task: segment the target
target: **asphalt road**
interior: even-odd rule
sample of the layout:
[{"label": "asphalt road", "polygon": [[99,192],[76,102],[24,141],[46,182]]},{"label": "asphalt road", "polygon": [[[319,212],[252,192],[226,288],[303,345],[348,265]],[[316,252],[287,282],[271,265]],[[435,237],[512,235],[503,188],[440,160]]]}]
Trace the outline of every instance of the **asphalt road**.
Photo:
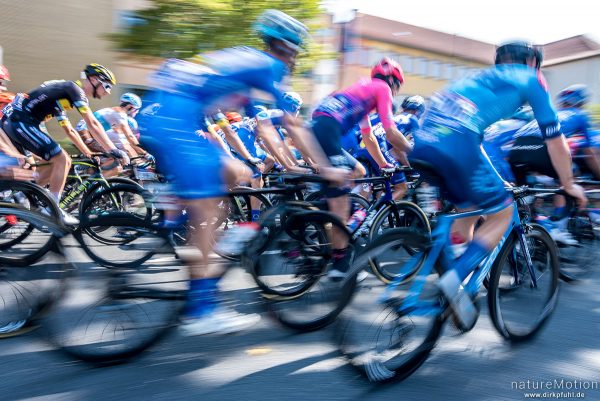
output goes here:
[{"label": "asphalt road", "polygon": [[[600,400],[600,350],[598,343],[600,332],[600,267],[586,280],[577,284],[561,284],[558,306],[550,322],[533,342],[517,346],[505,342],[497,333],[489,320],[485,304],[476,327],[469,333],[458,336],[454,330],[446,330],[428,361],[412,376],[404,382],[383,385],[370,383],[349,365],[337,351],[331,328],[307,334],[297,334],[282,327],[265,313],[263,302],[250,277],[237,267],[229,271],[222,284],[226,296],[238,310],[263,313],[261,323],[240,335],[185,337],[176,329],[165,339],[133,361],[122,365],[100,368],[72,359],[50,346],[38,330],[18,337],[0,340],[0,400],[11,400],[270,400],[475,400],[480,401],[525,399],[525,393],[573,392],[549,399],[575,399]],[[94,266],[78,251],[69,246],[69,259],[85,269],[94,270]],[[564,388],[536,389],[536,382],[556,381]],[[95,285],[92,281],[86,288],[93,293]]]}]

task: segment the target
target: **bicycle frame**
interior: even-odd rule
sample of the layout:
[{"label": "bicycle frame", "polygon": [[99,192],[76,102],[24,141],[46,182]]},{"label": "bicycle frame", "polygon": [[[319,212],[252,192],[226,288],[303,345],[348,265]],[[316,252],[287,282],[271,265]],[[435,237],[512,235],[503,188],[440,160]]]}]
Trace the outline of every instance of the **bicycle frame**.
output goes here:
[{"label": "bicycle frame", "polygon": [[76,171],[73,175],[69,175],[70,178],[75,178],[80,181],[80,185],[76,188],[72,190],[67,194],[63,195],[62,199],[60,200],[59,207],[62,209],[73,203],[77,198],[80,195],[90,188],[96,182],[101,181],[108,185],[108,183],[97,166],[93,164],[84,162],[73,161],[73,166],[77,165],[90,167],[98,170],[95,173],[83,179],[81,177]]},{"label": "bicycle frame", "polygon": [[393,202],[393,192],[391,187],[391,183],[390,179],[380,178],[370,179],[355,180],[355,182],[375,182],[383,180],[385,187],[383,196],[378,199],[372,204],[369,207],[366,211],[366,217],[364,221],[359,225],[356,228],[352,233],[351,237],[354,242],[359,236],[368,231],[371,226],[381,207],[382,206]]},{"label": "bicycle frame", "polygon": [[[426,257],[408,292],[406,297],[397,308],[398,312],[424,316],[443,313],[444,308],[436,301],[424,301],[419,299],[428,276],[439,259],[445,269],[451,265],[449,235],[452,224],[455,220],[462,218],[496,213],[504,209],[506,205],[500,205],[495,207],[460,213],[443,215],[439,217],[438,224],[432,233],[432,245],[427,253],[420,252],[413,256],[402,269],[402,271],[412,271],[425,255]],[[464,288],[473,298],[477,294],[485,278],[491,270],[495,260],[500,251],[513,231],[518,235],[520,244],[525,254],[525,258],[532,280],[531,285],[536,288],[537,282],[533,269],[533,265],[525,239],[525,234],[517,206],[517,202],[513,201],[514,210],[511,222],[499,243],[494,249],[481,263],[471,276]],[[401,273],[398,278],[390,283],[378,301],[384,303],[393,298],[393,292],[403,281]]]}]

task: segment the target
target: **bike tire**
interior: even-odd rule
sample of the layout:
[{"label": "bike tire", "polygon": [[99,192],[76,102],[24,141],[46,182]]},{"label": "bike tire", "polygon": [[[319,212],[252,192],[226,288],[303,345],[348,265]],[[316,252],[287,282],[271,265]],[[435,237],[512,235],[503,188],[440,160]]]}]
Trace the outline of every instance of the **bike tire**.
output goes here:
[{"label": "bike tire", "polygon": [[[491,319],[496,329],[505,339],[516,343],[530,340],[535,337],[547,322],[554,310],[557,302],[558,294],[559,262],[556,246],[553,240],[544,228],[533,224],[525,235],[536,275],[541,274],[538,278],[538,291],[532,291],[531,275],[524,261],[524,254],[517,236],[514,232],[507,240],[507,244],[502,248],[490,272],[488,294],[488,303]],[[515,321],[520,318],[528,323],[533,320],[533,327],[522,328],[523,324]],[[537,303],[530,297],[533,292],[542,295],[542,301]],[[510,312],[507,305],[502,304],[515,300],[515,313]],[[536,308],[532,316],[522,318],[525,310]],[[524,289],[523,294],[528,297],[518,298],[520,288]],[[544,281],[539,280],[545,276]]]},{"label": "bike tire", "polygon": [[[375,238],[381,234],[383,224],[387,223],[391,228],[408,227],[420,231],[428,235],[431,233],[431,229],[428,218],[421,208],[412,202],[403,201],[399,201],[392,204],[387,205],[377,212],[377,216],[374,219],[369,232],[369,242],[373,241]],[[376,258],[369,259],[370,270],[382,281],[387,284],[393,281],[397,273],[386,269],[384,263],[380,263],[380,259]],[[406,248],[409,255],[413,255],[416,251],[414,249]],[[406,279],[410,279],[416,272],[416,270],[408,273]]]},{"label": "bike tire", "polygon": [[[372,382],[401,381],[413,374],[428,358],[442,332],[443,325],[449,315],[447,306],[443,304],[434,285],[430,284],[427,293],[435,302],[439,302],[439,312],[429,315],[411,315],[410,311],[402,312],[399,308],[410,284],[403,280],[387,300],[381,303],[377,302],[386,290],[387,285],[374,278],[370,281],[365,280],[357,290],[352,300],[340,317],[339,321],[335,328],[335,338],[341,352],[349,361],[356,368]],[[376,254],[401,246],[411,246],[421,254],[418,266],[427,258],[430,240],[429,236],[407,228],[395,228],[386,231],[368,244],[352,269],[353,274],[367,266],[369,254]],[[413,339],[408,336],[415,333],[417,325],[422,325],[422,333]],[[436,264],[436,274],[440,273]]]}]

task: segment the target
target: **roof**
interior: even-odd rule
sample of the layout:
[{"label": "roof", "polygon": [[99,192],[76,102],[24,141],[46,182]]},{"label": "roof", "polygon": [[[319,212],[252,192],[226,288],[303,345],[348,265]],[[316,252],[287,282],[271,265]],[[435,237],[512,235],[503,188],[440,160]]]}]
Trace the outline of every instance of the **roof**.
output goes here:
[{"label": "roof", "polygon": [[600,50],[600,44],[584,35],[580,35],[572,37],[553,42],[543,45],[544,59],[549,61],[551,60],[574,56],[581,53]]},{"label": "roof", "polygon": [[[486,64],[493,63],[496,45],[480,41],[421,27],[362,13],[357,13],[352,28],[356,34],[363,38],[376,40],[406,47],[423,50]],[[399,34],[409,32],[411,33],[406,35]]]},{"label": "roof", "polygon": [[565,63],[573,61],[581,60],[589,58],[596,57],[600,56],[600,50],[593,51],[588,51],[570,55],[563,57],[559,58],[555,58],[544,62],[542,67],[548,67]]}]

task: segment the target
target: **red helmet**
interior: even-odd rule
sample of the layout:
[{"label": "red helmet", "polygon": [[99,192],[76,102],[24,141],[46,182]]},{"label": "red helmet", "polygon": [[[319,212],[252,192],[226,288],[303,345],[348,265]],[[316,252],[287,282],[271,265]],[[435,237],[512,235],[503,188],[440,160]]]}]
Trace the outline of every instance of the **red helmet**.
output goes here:
[{"label": "red helmet", "polygon": [[6,67],[5,66],[0,64],[0,80],[10,81],[10,75]]},{"label": "red helmet", "polygon": [[227,112],[225,115],[227,119],[230,123],[236,122],[240,122],[244,119],[243,118],[239,113],[235,112]]},{"label": "red helmet", "polygon": [[371,76],[373,79],[376,75],[380,75],[387,78],[388,77],[394,78],[399,84],[404,84],[404,77],[402,69],[400,65],[396,62],[386,57],[384,57],[381,61],[372,68],[371,72]]}]

